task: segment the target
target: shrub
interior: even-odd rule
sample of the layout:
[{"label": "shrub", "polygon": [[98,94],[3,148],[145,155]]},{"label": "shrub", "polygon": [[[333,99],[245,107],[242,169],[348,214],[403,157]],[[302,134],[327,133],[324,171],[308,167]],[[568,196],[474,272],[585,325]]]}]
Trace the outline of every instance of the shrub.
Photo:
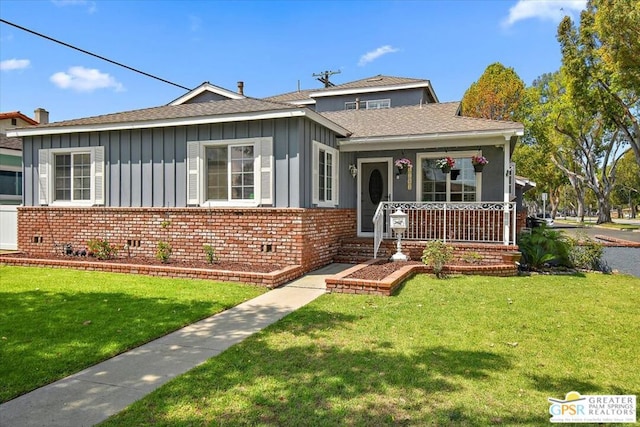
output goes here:
[{"label": "shrub", "polygon": [[570,246],[566,238],[561,232],[547,228],[544,224],[539,227],[533,228],[530,233],[523,233],[519,235],[518,245],[522,254],[524,263],[531,269],[542,269],[545,265],[556,266],[572,266],[569,256],[569,250]]},{"label": "shrub", "polygon": [[445,277],[442,271],[445,264],[451,260],[453,256],[453,247],[439,240],[435,240],[427,243],[424,250],[421,259],[424,264],[432,267],[437,278],[441,278]]},{"label": "shrub", "polygon": [[158,259],[163,263],[167,263],[172,253],[172,247],[169,242],[160,241],[157,243],[156,258]]},{"label": "shrub", "polygon": [[117,254],[118,250],[115,246],[112,246],[105,238],[104,240],[98,239],[93,239],[87,242],[87,246],[90,254],[94,256],[99,259],[105,260],[114,258]]},{"label": "shrub", "polygon": [[569,258],[572,264],[577,268],[589,270],[594,270],[607,271],[608,269],[602,258],[604,250],[603,245],[592,239],[584,233],[578,233],[575,238],[568,238],[569,248]]},{"label": "shrub", "polygon": [[203,247],[207,261],[207,262],[211,264],[217,261],[216,251],[214,247],[211,245],[206,244]]}]

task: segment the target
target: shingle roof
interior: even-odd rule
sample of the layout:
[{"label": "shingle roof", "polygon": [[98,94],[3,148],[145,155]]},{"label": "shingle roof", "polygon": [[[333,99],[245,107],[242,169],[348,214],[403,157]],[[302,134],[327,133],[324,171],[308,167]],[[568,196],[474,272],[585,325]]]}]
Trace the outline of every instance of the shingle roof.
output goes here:
[{"label": "shingle roof", "polygon": [[459,102],[425,104],[421,106],[410,106],[385,109],[363,110],[349,110],[319,113],[333,122],[351,131],[350,138],[356,138],[398,136],[423,135],[462,132],[472,132],[514,130],[523,130],[523,125],[516,122],[490,120],[458,116]]},{"label": "shingle roof", "polygon": [[324,89],[325,90],[335,90],[359,88],[379,87],[388,86],[392,86],[404,84],[419,83],[424,83],[428,84],[429,80],[380,75],[376,75],[376,76],[354,81]]},{"label": "shingle roof", "polygon": [[284,102],[303,101],[310,100],[309,94],[317,90],[299,90],[301,91],[296,91],[264,98],[266,100]]},{"label": "shingle roof", "polygon": [[22,150],[22,138],[18,137],[10,137],[12,138],[7,137],[4,133],[0,133],[0,148],[15,150]]},{"label": "shingle roof", "polygon": [[51,123],[38,128],[50,128],[69,126],[80,126],[138,122],[153,121],[210,116],[219,116],[246,113],[293,109],[298,108],[288,104],[249,98],[243,99],[215,101],[200,103],[195,103],[176,105],[170,105],[110,114]]},{"label": "shingle roof", "polygon": [[23,114],[19,111],[15,111],[11,112],[8,112],[0,113],[0,120],[2,120],[14,118],[18,118],[32,125],[36,125],[39,123],[38,122],[31,118]]},{"label": "shingle roof", "polygon": [[282,102],[289,102],[310,100],[310,93],[321,93],[324,91],[333,91],[347,89],[356,89],[376,87],[394,86],[403,84],[422,83],[429,84],[429,80],[379,75],[325,88],[301,90],[272,96],[263,99]]}]

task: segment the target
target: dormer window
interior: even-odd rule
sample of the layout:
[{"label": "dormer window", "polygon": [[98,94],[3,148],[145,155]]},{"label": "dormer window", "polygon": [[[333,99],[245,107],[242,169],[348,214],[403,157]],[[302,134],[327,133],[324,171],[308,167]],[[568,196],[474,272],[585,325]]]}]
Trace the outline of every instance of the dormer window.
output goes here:
[{"label": "dormer window", "polygon": [[359,106],[356,101],[350,102],[345,102],[345,110],[366,109],[386,109],[390,108],[390,99],[382,99],[378,100],[359,101]]}]

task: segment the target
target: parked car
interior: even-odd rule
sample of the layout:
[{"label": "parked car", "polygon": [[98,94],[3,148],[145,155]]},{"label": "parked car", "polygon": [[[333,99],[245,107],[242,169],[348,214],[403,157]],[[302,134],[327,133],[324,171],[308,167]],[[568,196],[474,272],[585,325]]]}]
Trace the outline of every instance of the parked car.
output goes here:
[{"label": "parked car", "polygon": [[544,224],[545,226],[550,227],[554,225],[554,221],[550,214],[542,215],[544,214],[538,214],[534,216],[528,216],[526,219],[526,226],[529,228],[533,228],[538,227]]}]

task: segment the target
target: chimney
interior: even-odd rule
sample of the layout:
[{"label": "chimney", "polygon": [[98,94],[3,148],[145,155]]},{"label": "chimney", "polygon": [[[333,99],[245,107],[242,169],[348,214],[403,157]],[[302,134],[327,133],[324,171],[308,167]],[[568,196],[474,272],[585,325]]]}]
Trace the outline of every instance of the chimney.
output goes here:
[{"label": "chimney", "polygon": [[242,81],[238,81],[237,84],[238,90],[238,94],[239,94],[244,96],[244,82]]},{"label": "chimney", "polygon": [[49,112],[42,108],[37,108],[34,112],[34,118],[38,123],[43,125],[49,123]]}]

